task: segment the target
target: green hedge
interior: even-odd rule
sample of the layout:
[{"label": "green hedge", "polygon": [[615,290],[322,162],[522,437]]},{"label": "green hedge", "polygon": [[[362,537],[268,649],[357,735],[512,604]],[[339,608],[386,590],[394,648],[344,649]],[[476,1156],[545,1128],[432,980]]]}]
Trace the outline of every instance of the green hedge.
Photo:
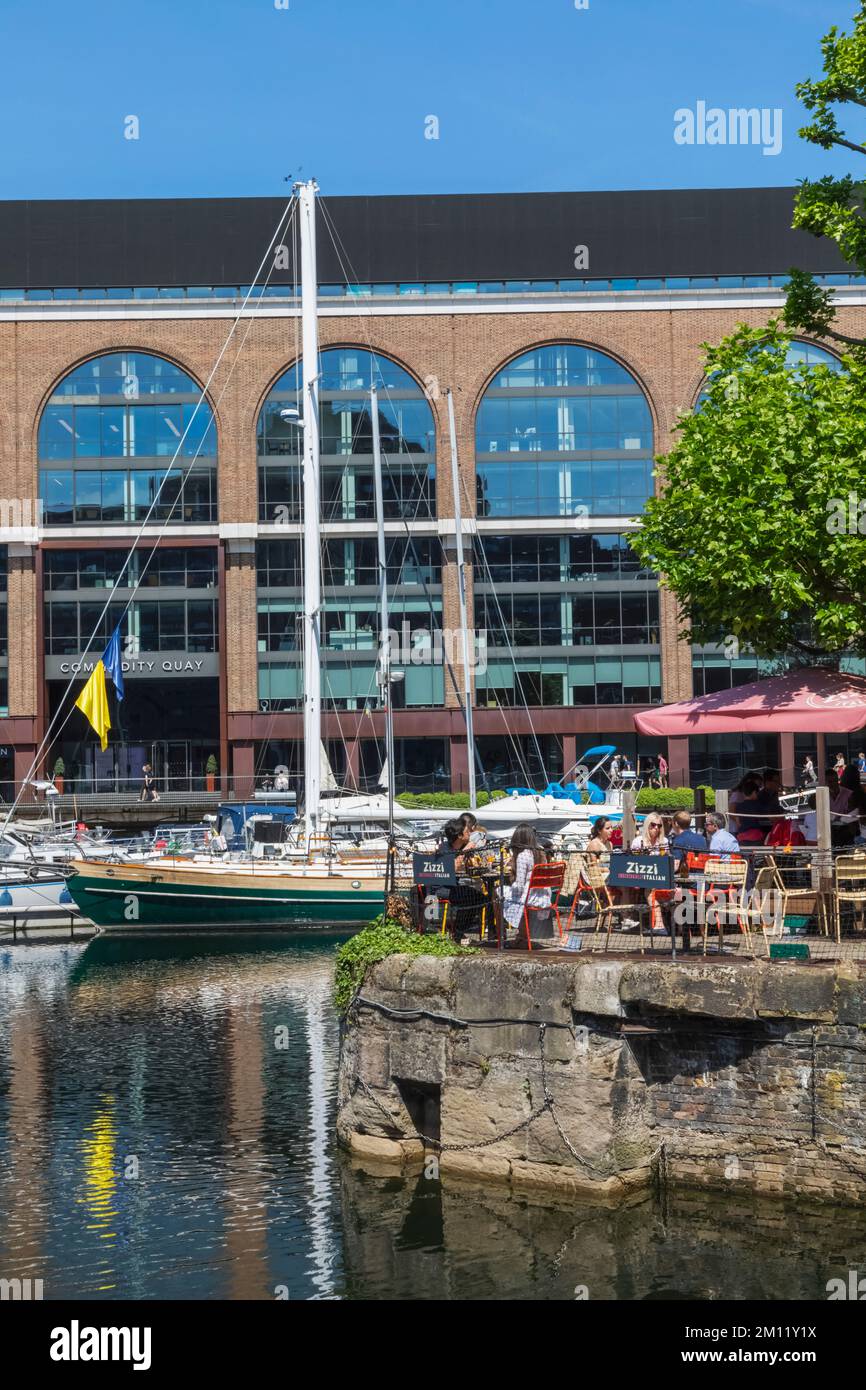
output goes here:
[{"label": "green hedge", "polygon": [[[691,788],[654,788],[644,787],[638,792],[636,800],[636,810],[643,812],[655,810],[661,812],[674,812],[678,810],[694,810],[695,791]],[[706,809],[715,809],[715,794],[713,788],[705,786]]]},{"label": "green hedge", "polygon": [[337,950],[334,986],[334,1002],[339,1015],[345,1015],[354,996],[360,987],[369,966],[393,954],[428,955],[446,957],[475,954],[478,948],[460,946],[451,937],[438,934],[422,935],[406,929],[397,922],[381,915]]},{"label": "green hedge", "polygon": [[[441,792],[425,794],[402,794],[397,797],[398,803],[406,809],[442,809],[469,810],[470,800],[468,793],[450,793]],[[477,796],[477,804],[479,808],[488,804],[492,800],[497,800],[505,796],[504,791],[494,791],[493,793],[479,792]]]}]

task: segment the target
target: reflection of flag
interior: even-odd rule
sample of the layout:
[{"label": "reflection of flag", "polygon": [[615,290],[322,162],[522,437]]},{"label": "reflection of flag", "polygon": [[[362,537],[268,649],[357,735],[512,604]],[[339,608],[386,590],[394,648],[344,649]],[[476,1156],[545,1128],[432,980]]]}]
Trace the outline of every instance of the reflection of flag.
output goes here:
[{"label": "reflection of flag", "polygon": [[120,624],[117,625],[102,656],[106,673],[113,682],[118,700],[122,701],[124,697],[124,683],[120,643]]},{"label": "reflection of flag", "polygon": [[104,664],[101,658],[97,663],[84,688],[75,703],[82,711],[99,737],[102,751],[106,750],[108,742],[108,732],[111,726],[108,707]]}]

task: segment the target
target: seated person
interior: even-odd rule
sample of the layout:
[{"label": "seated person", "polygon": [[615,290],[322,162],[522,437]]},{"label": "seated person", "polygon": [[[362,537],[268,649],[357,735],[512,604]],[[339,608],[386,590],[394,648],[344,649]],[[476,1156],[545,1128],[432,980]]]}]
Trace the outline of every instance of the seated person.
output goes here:
[{"label": "seated person", "polygon": [[766,768],[762,775],[762,786],[758,794],[758,810],[760,815],[766,817],[774,817],[774,820],[763,820],[762,825],[765,835],[771,830],[776,822],[783,817],[785,813],[780,801],[780,797],[782,789],[780,773],[776,769]]},{"label": "seated person", "polygon": [[612,837],[614,829],[613,825],[608,817],[600,816],[592,823],[592,833],[586,847],[586,854],[590,855],[597,859],[610,854]]},{"label": "seated person", "polygon": [[708,853],[708,843],[706,837],[692,828],[692,816],[687,810],[681,810],[674,815],[673,822],[673,832],[670,837],[669,846],[671,854],[675,857],[677,864],[689,853]]},{"label": "seated person", "polygon": [[761,789],[757,777],[745,777],[740,785],[735,805],[731,807],[738,839],[745,843],[763,843],[766,832],[769,828],[770,822],[756,818],[761,810],[760,793]]},{"label": "seated person", "polygon": [[[525,909],[538,912],[550,907],[551,901],[550,890],[546,888],[529,890],[529,884],[532,872],[536,865],[546,863],[547,857],[532,826],[527,823],[516,825],[510,844],[511,854],[511,884],[506,890],[504,902],[504,915],[509,925],[519,930],[524,924]],[[549,931],[532,934],[553,935],[553,923],[549,922]]]},{"label": "seated person", "polygon": [[[448,922],[453,932],[478,930],[480,926],[480,911],[488,901],[486,895],[471,884],[458,882],[455,887],[439,890],[443,899],[446,895],[450,906]],[[466,852],[470,837],[468,829],[463,825],[462,820],[451,820],[443,826],[442,839],[437,847],[436,854],[451,853],[455,854],[455,871],[459,875],[467,871]]]},{"label": "seated person", "polygon": [[740,848],[737,838],[726,828],[723,816],[717,812],[708,812],[705,819],[707,834],[709,838],[709,854],[723,858],[727,858],[732,854],[738,854]]},{"label": "seated person", "polygon": [[469,843],[469,832],[461,820],[454,819],[445,823],[442,829],[442,837],[436,849],[436,854],[455,853],[455,867],[458,872],[462,871],[464,864],[464,853]]},{"label": "seated person", "polygon": [[464,828],[469,833],[468,850],[481,850],[487,846],[488,838],[486,830],[478,824],[477,816],[470,812],[464,812],[459,819]]}]

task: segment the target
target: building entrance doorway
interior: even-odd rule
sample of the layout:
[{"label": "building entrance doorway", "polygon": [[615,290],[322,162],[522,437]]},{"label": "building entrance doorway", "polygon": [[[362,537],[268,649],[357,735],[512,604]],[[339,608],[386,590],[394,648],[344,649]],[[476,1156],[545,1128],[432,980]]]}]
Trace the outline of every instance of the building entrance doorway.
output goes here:
[{"label": "building entrance doorway", "polygon": [[189,740],[177,740],[175,741],[158,741],[151,744],[150,753],[150,760],[157,788],[161,791],[186,790],[189,786],[192,773],[191,758],[191,745]]}]

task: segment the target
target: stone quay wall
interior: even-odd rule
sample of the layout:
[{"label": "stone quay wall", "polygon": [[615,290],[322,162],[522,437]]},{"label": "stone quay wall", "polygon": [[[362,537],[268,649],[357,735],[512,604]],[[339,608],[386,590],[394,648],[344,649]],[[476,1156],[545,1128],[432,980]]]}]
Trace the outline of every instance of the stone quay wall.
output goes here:
[{"label": "stone quay wall", "polygon": [[743,1191],[843,1204],[863,1204],[866,1191],[866,979],[857,964],[694,960],[529,959],[492,956],[447,958],[394,956],[370,968],[344,1028],[339,1073],[338,1136],[351,1151],[383,1163],[408,1168],[435,1157],[441,1171],[529,1188],[544,1187],[615,1201],[658,1180],[671,1185]]}]

